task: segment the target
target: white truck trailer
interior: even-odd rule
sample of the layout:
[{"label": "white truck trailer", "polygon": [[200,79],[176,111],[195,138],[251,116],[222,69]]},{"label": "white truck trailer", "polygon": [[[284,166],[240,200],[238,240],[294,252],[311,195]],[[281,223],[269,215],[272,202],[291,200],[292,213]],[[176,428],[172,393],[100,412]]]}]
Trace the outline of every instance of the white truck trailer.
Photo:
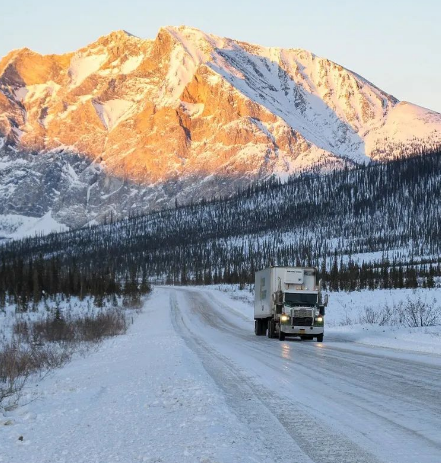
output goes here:
[{"label": "white truck trailer", "polygon": [[316,268],[294,267],[271,267],[255,272],[255,302],[254,306],[255,334],[259,336],[267,334],[270,339],[277,336],[280,340],[284,340],[286,336],[296,336],[302,339],[311,339],[316,338],[318,342],[323,342],[325,307],[327,303],[327,295],[322,303],[321,282],[317,281],[318,272]]}]

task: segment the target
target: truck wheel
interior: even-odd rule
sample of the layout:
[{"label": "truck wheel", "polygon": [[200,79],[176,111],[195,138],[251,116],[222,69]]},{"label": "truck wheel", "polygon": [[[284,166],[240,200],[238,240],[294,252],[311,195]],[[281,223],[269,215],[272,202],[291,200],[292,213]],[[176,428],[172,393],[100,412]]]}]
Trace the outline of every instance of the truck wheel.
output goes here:
[{"label": "truck wheel", "polygon": [[268,338],[274,338],[274,330],[275,332],[274,322],[273,320],[269,320],[268,323],[268,330],[267,332]]},{"label": "truck wheel", "polygon": [[319,334],[317,337],[317,342],[323,342],[324,334],[322,333],[323,334]]},{"label": "truck wheel", "polygon": [[258,336],[264,335],[266,330],[264,328],[264,320],[262,319],[256,319],[255,322],[255,334]]},{"label": "truck wheel", "polygon": [[284,341],[285,339],[285,333],[280,330],[282,329],[279,329],[279,339],[280,341]]}]

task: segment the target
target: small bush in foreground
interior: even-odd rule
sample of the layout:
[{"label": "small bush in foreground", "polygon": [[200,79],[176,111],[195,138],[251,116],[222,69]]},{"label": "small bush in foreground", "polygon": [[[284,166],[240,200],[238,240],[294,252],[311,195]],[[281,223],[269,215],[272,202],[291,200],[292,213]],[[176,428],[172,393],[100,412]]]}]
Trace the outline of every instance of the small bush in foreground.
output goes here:
[{"label": "small bush in foreground", "polygon": [[18,395],[31,375],[36,374],[56,368],[67,362],[80,345],[100,342],[103,338],[126,333],[127,325],[125,314],[117,309],[92,315],[88,315],[81,318],[63,318],[58,310],[54,316],[49,316],[42,320],[31,322],[18,319],[13,326],[13,340],[0,346],[0,406],[7,399]]},{"label": "small bush in foreground", "polygon": [[99,313],[96,317],[91,317],[89,316],[76,321],[75,326],[79,337],[82,341],[91,342],[99,342],[104,337],[114,336],[125,333],[127,329],[127,325],[125,315],[118,311],[115,310],[103,313]]},{"label": "small bush in foreground", "polygon": [[4,399],[12,396],[20,392],[30,375],[36,373],[56,368],[67,362],[70,358],[72,353],[71,349],[57,345],[40,346],[19,344],[15,341],[4,345],[0,347],[0,404]]}]

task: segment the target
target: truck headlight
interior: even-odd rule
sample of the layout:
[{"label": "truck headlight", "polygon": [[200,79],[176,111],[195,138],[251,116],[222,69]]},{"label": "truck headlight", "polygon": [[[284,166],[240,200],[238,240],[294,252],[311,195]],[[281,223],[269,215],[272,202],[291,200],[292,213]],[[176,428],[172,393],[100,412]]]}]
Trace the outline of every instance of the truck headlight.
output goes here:
[{"label": "truck headlight", "polygon": [[318,322],[323,322],[323,317],[321,316],[319,317],[317,317],[316,320]]},{"label": "truck headlight", "polygon": [[290,317],[288,315],[284,314],[280,316],[280,318],[282,322],[284,322],[289,321]]}]

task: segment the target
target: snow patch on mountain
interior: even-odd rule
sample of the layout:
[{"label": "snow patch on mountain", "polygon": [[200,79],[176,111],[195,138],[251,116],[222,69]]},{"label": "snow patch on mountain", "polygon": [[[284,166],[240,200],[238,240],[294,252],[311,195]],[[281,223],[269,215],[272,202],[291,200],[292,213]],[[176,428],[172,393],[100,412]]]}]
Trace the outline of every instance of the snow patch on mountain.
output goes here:
[{"label": "snow patch on mountain", "polygon": [[88,77],[92,74],[99,70],[108,58],[107,52],[102,54],[93,54],[86,56],[82,54],[77,54],[72,58],[68,72],[68,73],[71,78],[71,85],[74,87],[78,86]]},{"label": "snow patch on mountain", "polygon": [[170,58],[170,66],[165,81],[161,99],[160,100],[163,106],[172,105],[178,100],[183,90],[193,77],[198,64],[190,57],[185,52],[184,47],[176,47],[173,51]]},{"label": "snow patch on mountain", "polygon": [[143,61],[144,57],[143,55],[138,55],[140,56],[134,56],[130,57],[122,64],[121,69],[121,73],[126,74],[128,74],[132,72],[137,69],[137,68],[141,63]]},{"label": "snow patch on mountain", "polygon": [[162,29],[168,32],[172,38],[175,44],[170,57],[169,69],[165,81],[165,86],[160,99],[161,105],[174,105],[178,99],[186,85],[192,80],[198,67],[202,64],[210,60],[215,54],[213,50],[224,46],[225,40],[217,37],[206,34],[199,30],[183,26],[179,27],[168,26]]},{"label": "snow patch on mountain", "polygon": [[109,131],[113,129],[120,122],[126,117],[130,116],[130,110],[133,106],[133,102],[119,99],[114,99],[116,100],[111,100],[101,103],[97,101],[93,101],[92,103],[97,113],[104,125]]},{"label": "snow patch on mountain", "polygon": [[400,102],[389,112],[382,127],[375,132],[369,133],[366,138],[366,147],[367,151],[371,151],[378,145],[379,141],[384,140],[384,144],[387,144],[389,140],[393,140],[395,144],[399,143],[406,144],[415,141],[424,142],[432,139],[439,140],[441,136],[441,114],[426,109],[407,102]]},{"label": "snow patch on mountain", "polygon": [[[212,63],[208,64],[213,70],[221,75],[246,97],[265,107],[272,113],[280,117],[310,142],[322,149],[331,152],[339,151],[348,155],[355,162],[365,162],[369,159],[365,156],[363,140],[347,125],[343,123],[335,112],[313,93],[306,92],[304,88],[287,79],[282,70],[276,62],[254,55],[244,54],[242,49],[237,50],[222,50],[221,54],[230,65],[239,71],[245,78],[238,77],[237,73],[231,73],[224,67],[218,67]],[[274,51],[269,56],[274,56]]]},{"label": "snow patch on mountain", "polygon": [[16,100],[22,102],[24,101],[29,90],[26,86],[25,86],[15,89],[14,93]]},{"label": "snow patch on mountain", "polygon": [[52,211],[48,211],[43,217],[33,217],[11,214],[0,215],[0,239],[20,239],[25,237],[51,233],[52,232],[60,232],[70,230],[67,226],[56,221],[52,216]]},{"label": "snow patch on mountain", "polygon": [[188,116],[193,117],[198,116],[203,113],[204,108],[204,104],[200,103],[190,103],[182,101],[180,103],[181,108],[185,111],[185,112]]}]

